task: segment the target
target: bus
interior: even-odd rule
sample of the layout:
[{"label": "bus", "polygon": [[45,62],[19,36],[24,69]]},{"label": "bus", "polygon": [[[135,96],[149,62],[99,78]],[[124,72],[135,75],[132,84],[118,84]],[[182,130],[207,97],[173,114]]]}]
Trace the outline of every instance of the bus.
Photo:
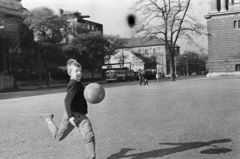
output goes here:
[{"label": "bus", "polygon": [[135,79],[135,74],[133,70],[108,70],[105,72],[106,78],[106,82],[110,82],[111,81],[115,82],[120,81],[125,81],[129,80],[133,81],[131,80]]}]

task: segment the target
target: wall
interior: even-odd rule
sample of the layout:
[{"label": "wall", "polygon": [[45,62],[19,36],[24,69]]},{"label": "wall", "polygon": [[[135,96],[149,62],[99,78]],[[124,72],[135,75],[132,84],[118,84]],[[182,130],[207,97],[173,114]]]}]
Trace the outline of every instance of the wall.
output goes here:
[{"label": "wall", "polygon": [[[167,74],[166,61],[166,54],[165,45],[160,45],[156,46],[151,46],[139,47],[131,48],[130,51],[135,51],[133,52],[138,53],[139,50],[141,50],[141,54],[144,56],[150,57],[151,56],[156,56],[157,58],[158,67],[162,67],[160,68],[162,69],[158,70],[164,74]],[[145,54],[145,50],[148,50],[148,55]],[[155,54],[154,52],[155,49]],[[157,67],[156,69],[158,69]]]},{"label": "wall", "polygon": [[209,73],[218,72],[234,72],[235,70],[235,66],[236,64],[240,64],[240,28],[234,28],[234,21],[236,21],[240,20],[240,13],[235,13],[233,14],[229,14],[213,15],[209,18],[207,22],[208,26],[208,32],[210,36],[208,40],[209,54],[207,67],[209,68]]},{"label": "wall", "polygon": [[[125,57],[124,62],[125,63],[123,67],[130,67],[130,64],[128,63],[131,63],[131,69],[135,71],[136,72],[140,69],[144,69],[144,62],[133,54],[128,50],[120,49],[118,52],[118,53],[111,57],[110,62],[111,63],[120,63],[118,58],[116,57],[121,57],[123,52]],[[113,65],[112,68],[120,68],[120,65]]]},{"label": "wall", "polygon": [[3,90],[7,90],[14,89],[14,79],[12,75],[0,75],[0,91]]}]

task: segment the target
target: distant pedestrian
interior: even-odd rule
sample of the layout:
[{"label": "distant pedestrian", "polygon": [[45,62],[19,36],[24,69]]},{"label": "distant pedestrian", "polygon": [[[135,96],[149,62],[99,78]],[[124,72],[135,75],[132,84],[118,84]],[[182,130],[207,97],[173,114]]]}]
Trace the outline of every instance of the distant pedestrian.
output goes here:
[{"label": "distant pedestrian", "polygon": [[143,75],[141,70],[140,68],[138,74],[139,80],[139,84],[142,85],[143,79]]},{"label": "distant pedestrian", "polygon": [[70,77],[70,80],[67,89],[67,93],[65,99],[65,110],[59,129],[52,120],[54,115],[52,114],[43,114],[39,116],[47,123],[49,131],[50,131],[55,138],[59,141],[63,140],[74,128],[74,127],[78,128],[82,135],[85,141],[85,143],[87,154],[87,158],[90,159],[94,159],[96,158],[95,149],[95,139],[93,129],[90,121],[86,115],[88,112],[88,106],[83,94],[84,92],[84,85],[80,82],[82,75],[82,70],[81,66],[76,60],[70,59],[67,63],[67,71]]},{"label": "distant pedestrian", "polygon": [[148,85],[148,81],[146,72],[144,70],[142,73],[143,77],[144,85]]},{"label": "distant pedestrian", "polygon": [[159,71],[157,71],[156,74],[156,79],[158,83],[159,81]]}]

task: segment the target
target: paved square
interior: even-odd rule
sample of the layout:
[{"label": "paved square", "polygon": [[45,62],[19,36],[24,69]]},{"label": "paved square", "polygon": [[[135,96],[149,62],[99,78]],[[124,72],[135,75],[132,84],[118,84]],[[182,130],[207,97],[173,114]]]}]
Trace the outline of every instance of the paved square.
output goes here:
[{"label": "paved square", "polygon": [[[154,158],[175,159],[240,159],[240,97],[240,78],[215,78],[211,79],[207,78],[182,80],[175,82],[167,82],[151,83],[147,86],[142,86],[136,85],[117,87],[111,87],[105,88],[106,96],[102,103],[95,105],[89,105],[89,117],[92,122],[96,134],[97,148],[97,155],[98,159],[116,159],[120,158],[131,159],[150,159]],[[60,124],[64,109],[63,101],[66,93],[53,94],[12,99],[0,100],[0,146],[0,159],[56,159],[77,158],[84,159],[85,155],[84,142],[79,132],[75,129],[66,139],[61,142],[55,141],[48,131],[46,125],[38,116],[41,113],[55,113],[54,120],[56,124]]]}]

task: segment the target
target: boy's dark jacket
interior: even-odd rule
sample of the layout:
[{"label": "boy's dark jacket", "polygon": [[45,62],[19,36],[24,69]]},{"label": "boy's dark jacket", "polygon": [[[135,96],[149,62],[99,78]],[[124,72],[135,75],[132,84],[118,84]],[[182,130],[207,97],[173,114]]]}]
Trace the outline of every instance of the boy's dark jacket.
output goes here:
[{"label": "boy's dark jacket", "polygon": [[87,103],[85,98],[84,97],[84,90],[85,88],[83,84],[82,83],[75,80],[70,80],[67,87],[67,94],[65,98],[65,106],[68,117],[69,118],[74,116],[73,113],[73,112],[77,112],[83,114],[87,114],[88,112],[87,107]]}]

